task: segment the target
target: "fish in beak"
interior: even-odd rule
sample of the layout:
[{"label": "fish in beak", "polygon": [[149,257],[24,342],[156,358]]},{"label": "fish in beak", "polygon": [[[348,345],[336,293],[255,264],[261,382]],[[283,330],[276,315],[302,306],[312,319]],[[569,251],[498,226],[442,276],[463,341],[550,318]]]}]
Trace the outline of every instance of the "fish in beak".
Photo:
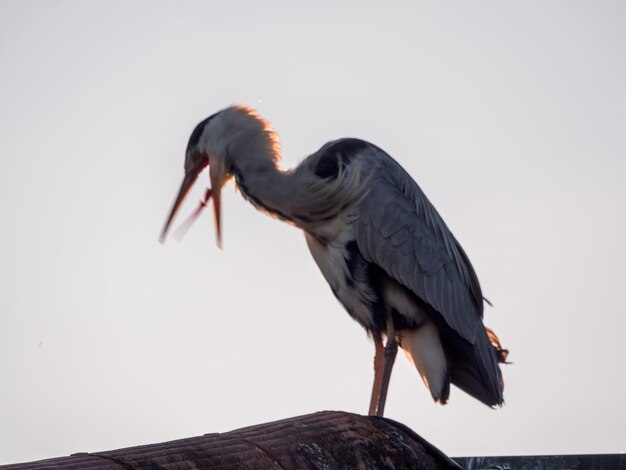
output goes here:
[{"label": "fish in beak", "polygon": [[[184,233],[191,225],[199,215],[201,211],[207,204],[210,198],[213,198],[214,215],[216,227],[216,236],[218,248],[221,248],[221,191],[220,170],[219,165],[215,165],[216,168],[211,167],[210,172],[211,188],[207,188],[204,199],[190,216],[183,224],[178,231]],[[176,215],[188,193],[191,188],[204,168],[209,165],[209,159],[205,157],[198,160],[196,164],[189,170],[186,173],[178,193],[160,236],[160,242],[164,243],[171,225]]]}]

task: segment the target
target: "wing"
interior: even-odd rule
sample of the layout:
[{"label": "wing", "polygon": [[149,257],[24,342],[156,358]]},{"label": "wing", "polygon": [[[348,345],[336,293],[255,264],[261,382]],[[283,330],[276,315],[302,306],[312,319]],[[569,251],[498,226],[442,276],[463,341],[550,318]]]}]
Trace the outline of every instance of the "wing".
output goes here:
[{"label": "wing", "polygon": [[382,268],[388,275],[409,289],[438,312],[452,329],[472,344],[476,342],[477,332],[482,330],[483,299],[478,279],[468,258],[437,212],[416,183],[397,162],[376,146],[370,144],[365,156],[368,160],[368,191],[360,203],[358,217],[356,221],[356,238],[359,249],[366,259]]}]

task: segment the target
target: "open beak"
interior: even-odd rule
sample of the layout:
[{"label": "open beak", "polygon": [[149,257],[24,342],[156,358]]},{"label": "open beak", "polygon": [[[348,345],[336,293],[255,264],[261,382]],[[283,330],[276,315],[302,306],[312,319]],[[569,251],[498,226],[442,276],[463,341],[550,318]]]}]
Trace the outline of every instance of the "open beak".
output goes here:
[{"label": "open beak", "polygon": [[[218,248],[222,249],[221,226],[221,188],[220,184],[216,179],[213,174],[211,174],[212,198],[213,200],[214,216],[216,231],[216,239]],[[209,198],[206,198],[207,203]]]},{"label": "open beak", "polygon": [[164,243],[168,232],[174,218],[185,198],[198,177],[199,171],[194,171],[186,174],[181,185],[175,200],[171,210],[159,239],[160,243]]},{"label": "open beak", "polygon": [[[167,236],[167,233],[178,211],[189,191],[198,178],[198,176],[203,169],[207,166],[208,160],[200,159],[197,165],[189,171],[185,172],[185,176],[179,190],[169,215],[159,238],[160,243],[164,243]],[[207,191],[207,197],[210,197],[210,193]]]},{"label": "open beak", "polygon": [[[217,171],[210,171],[211,188],[206,190],[205,201],[201,201],[199,206],[196,210],[183,225],[184,232],[190,226],[211,197],[213,198],[214,215],[216,227],[217,246],[221,249],[221,189]],[[196,180],[199,174],[208,164],[208,160],[203,160],[193,169],[186,173],[175,201],[160,236],[160,242],[164,243],[173,220],[186,196]],[[218,171],[218,168],[213,169]]]}]

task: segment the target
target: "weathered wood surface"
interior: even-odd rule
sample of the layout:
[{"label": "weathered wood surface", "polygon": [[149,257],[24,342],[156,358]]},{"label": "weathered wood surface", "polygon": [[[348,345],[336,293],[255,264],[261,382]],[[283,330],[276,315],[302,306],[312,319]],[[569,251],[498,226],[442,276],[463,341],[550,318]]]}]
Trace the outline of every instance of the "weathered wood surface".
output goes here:
[{"label": "weathered wood surface", "polygon": [[218,433],[174,441],[103,452],[81,453],[70,456],[14,465],[0,466],[1,470],[79,470],[118,470],[122,469],[181,470],[271,469],[275,470],[300,469],[324,470],[341,469],[460,469],[457,464],[405,426],[388,419],[337,412],[322,412],[254,426],[223,433]]}]

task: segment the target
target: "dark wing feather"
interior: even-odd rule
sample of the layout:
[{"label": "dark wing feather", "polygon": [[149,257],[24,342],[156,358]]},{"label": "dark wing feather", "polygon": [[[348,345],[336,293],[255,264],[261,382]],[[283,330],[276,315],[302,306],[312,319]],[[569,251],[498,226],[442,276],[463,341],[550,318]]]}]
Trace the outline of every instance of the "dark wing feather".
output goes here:
[{"label": "dark wing feather", "polygon": [[[350,217],[354,216],[356,247],[363,257],[396,281],[410,290],[420,300],[439,331],[446,354],[451,382],[489,406],[502,404],[502,381],[495,351],[482,324],[483,300],[477,277],[467,256],[432,205],[412,178],[388,155],[376,146],[359,139],[348,138],[330,142],[305,162],[326,185],[337,182],[349,200],[356,201],[356,213],[350,212]],[[352,184],[341,184],[341,175],[349,175]]]},{"label": "dark wing feather", "polygon": [[429,313],[440,331],[450,366],[450,380],[456,385],[489,406],[501,405],[503,384],[495,351],[482,324],[483,302],[481,290],[476,274],[466,254],[416,183],[392,158],[380,149],[370,144],[360,155],[368,164],[361,167],[367,173],[368,191],[360,203],[356,220],[356,239],[359,250],[365,259],[381,268],[392,278],[409,289],[432,309]]},{"label": "dark wing feather", "polygon": [[370,144],[366,157],[369,161],[367,167],[369,183],[368,192],[361,202],[356,225],[356,237],[359,248],[366,259],[378,265],[394,279],[411,290],[440,314],[448,325],[471,344],[475,344],[477,332],[483,328],[481,319],[483,312],[482,293],[475,273],[466,255],[439,215],[415,182],[391,157],[378,148]]}]

